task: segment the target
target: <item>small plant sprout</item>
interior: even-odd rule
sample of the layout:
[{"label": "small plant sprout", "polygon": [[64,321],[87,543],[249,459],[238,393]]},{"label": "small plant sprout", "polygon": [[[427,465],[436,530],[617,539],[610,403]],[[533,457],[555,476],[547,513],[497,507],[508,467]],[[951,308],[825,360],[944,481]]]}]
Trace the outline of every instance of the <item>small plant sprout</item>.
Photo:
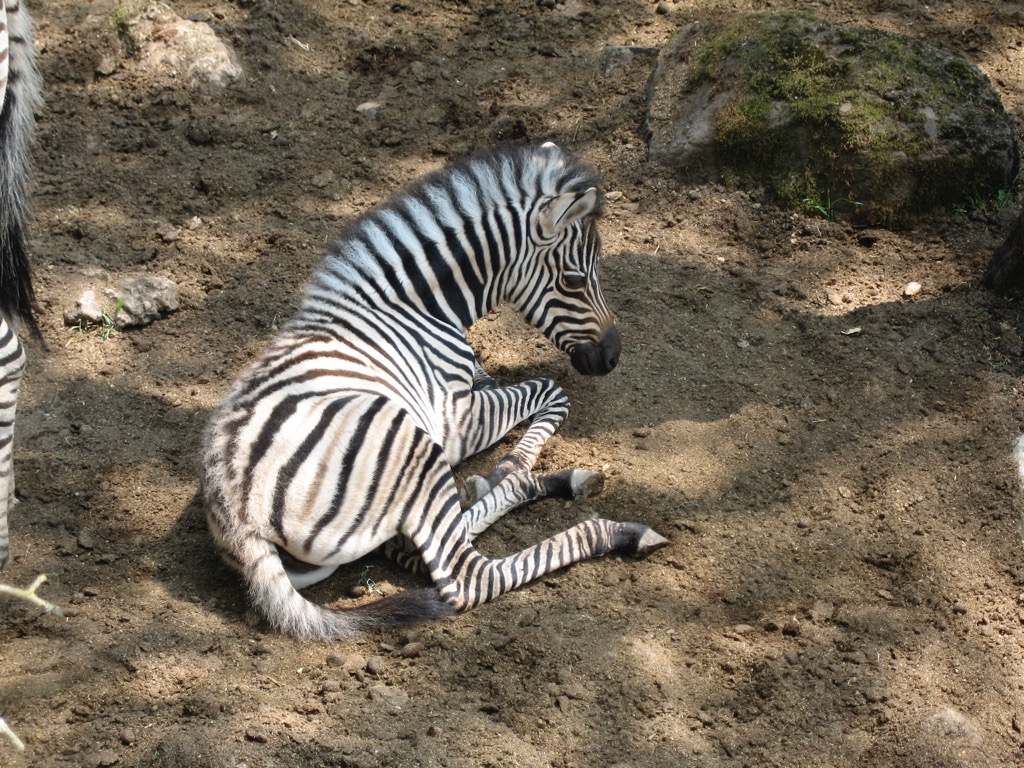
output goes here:
[{"label": "small plant sprout", "polygon": [[109,314],[105,311],[102,312],[102,320],[99,332],[100,338],[105,341],[108,340],[116,328],[116,322],[125,301],[123,297],[118,297],[113,313]]},{"label": "small plant sprout", "polygon": [[125,302],[124,298],[118,298],[113,311],[101,310],[101,315],[98,323],[87,320],[81,320],[74,326],[74,330],[87,333],[95,332],[103,341],[108,341],[115,331],[118,317],[123,307]]},{"label": "small plant sprout", "polygon": [[807,197],[802,199],[801,203],[804,207],[806,212],[810,214],[817,214],[829,221],[835,220],[837,206],[847,205],[855,207],[862,205],[860,202],[846,198],[840,198],[832,199],[830,191],[826,191],[826,200],[823,201],[815,197]]}]

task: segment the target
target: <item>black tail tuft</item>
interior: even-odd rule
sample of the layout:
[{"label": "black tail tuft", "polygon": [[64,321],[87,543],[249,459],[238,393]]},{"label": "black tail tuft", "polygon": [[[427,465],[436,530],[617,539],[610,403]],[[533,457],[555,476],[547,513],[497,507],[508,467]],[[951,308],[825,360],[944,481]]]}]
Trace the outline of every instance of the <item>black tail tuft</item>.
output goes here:
[{"label": "black tail tuft", "polygon": [[369,624],[377,626],[396,626],[431,621],[455,615],[455,610],[443,600],[436,589],[425,588],[423,589],[405,590],[349,610],[356,613]]},{"label": "black tail tuft", "polygon": [[0,236],[0,310],[9,318],[17,318],[30,328],[34,335],[38,336],[39,332],[34,315],[35,297],[25,239],[20,223],[11,223]]}]

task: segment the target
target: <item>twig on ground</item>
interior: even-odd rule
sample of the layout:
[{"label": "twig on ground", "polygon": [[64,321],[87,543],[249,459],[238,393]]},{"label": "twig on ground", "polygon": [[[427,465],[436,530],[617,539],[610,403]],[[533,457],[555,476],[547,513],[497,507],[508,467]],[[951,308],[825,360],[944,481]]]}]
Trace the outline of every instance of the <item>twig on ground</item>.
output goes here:
[{"label": "twig on ground", "polygon": [[0,583],[0,593],[14,597],[38,606],[50,614],[59,617],[63,617],[63,613],[58,606],[43,599],[36,594],[37,589],[47,580],[45,574],[40,574],[28,588],[17,588],[6,584]]}]

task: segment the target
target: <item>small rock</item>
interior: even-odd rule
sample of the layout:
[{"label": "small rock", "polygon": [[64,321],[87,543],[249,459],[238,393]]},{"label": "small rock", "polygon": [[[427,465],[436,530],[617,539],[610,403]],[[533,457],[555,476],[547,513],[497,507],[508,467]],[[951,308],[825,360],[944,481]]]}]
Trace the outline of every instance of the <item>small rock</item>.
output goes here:
[{"label": "small rock", "polygon": [[95,548],[95,541],[91,533],[87,530],[84,530],[79,533],[77,540],[78,546],[86,550],[91,550]]},{"label": "small rock", "polygon": [[179,309],[176,284],[169,279],[153,275],[143,275],[131,279],[123,286],[119,299],[121,307],[114,319],[115,327],[119,330],[131,327],[142,327]]},{"label": "small rock", "polygon": [[351,674],[360,676],[366,667],[366,660],[359,654],[350,654],[344,658],[342,665],[343,670]]},{"label": "small rock", "polygon": [[187,20],[178,16],[164,3],[153,3],[128,24],[129,36],[137,51],[136,61],[146,70],[163,73],[172,71],[181,73],[190,87],[208,85],[216,92],[245,77],[232,48],[218,37],[211,26],[204,22]]},{"label": "small rock", "polygon": [[795,650],[791,649],[787,650],[784,656],[788,664],[792,666],[796,666],[799,662],[799,653]]},{"label": "small rock", "polygon": [[380,676],[385,670],[385,661],[383,657],[379,655],[374,655],[366,663],[365,668],[367,672],[376,676]]},{"label": "small rock", "polygon": [[904,286],[902,294],[905,298],[909,298],[919,294],[922,288],[921,284],[917,282],[910,282]]},{"label": "small rock", "polygon": [[659,2],[656,8],[656,13],[659,15],[666,15],[670,13],[671,7],[665,2]]},{"label": "small rock", "polygon": [[741,339],[736,342],[736,346],[741,349],[747,349],[751,346],[749,341]]},{"label": "small rock", "polygon": [[135,743],[137,739],[135,731],[131,728],[124,728],[119,735],[119,739],[122,744],[129,746]]},{"label": "small rock", "polygon": [[326,680],[321,686],[321,693],[334,693],[339,692],[342,688],[341,683],[337,680]]},{"label": "small rock", "polygon": [[371,701],[393,707],[400,708],[409,702],[409,695],[401,688],[379,684],[371,687],[369,691],[369,696]]},{"label": "small rock", "polygon": [[362,116],[370,120],[376,119],[381,108],[382,108],[382,103],[375,101],[367,101],[358,105],[355,109]]},{"label": "small rock", "polygon": [[816,600],[808,613],[812,621],[819,622],[830,620],[834,616],[835,607],[833,603],[822,600]]},{"label": "small rock", "polygon": [[319,173],[313,177],[312,182],[313,186],[319,189],[321,189],[332,183],[335,177],[333,171],[329,170],[322,171],[324,172]]},{"label": "small rock", "polygon": [[782,633],[785,635],[795,637],[801,635],[801,629],[799,623],[794,619],[789,619],[782,625]]},{"label": "small rock", "polygon": [[169,223],[163,225],[157,229],[157,234],[163,242],[168,243],[174,242],[181,238],[179,230]]},{"label": "small rock", "polygon": [[943,736],[951,740],[961,740],[976,746],[981,744],[983,740],[979,728],[964,715],[951,707],[947,707],[940,710],[925,720],[922,724],[925,731]]},{"label": "small rock", "polygon": [[118,62],[115,57],[108,55],[102,58],[95,68],[96,74],[106,77],[112,75],[117,70]]},{"label": "small rock", "polygon": [[401,656],[408,658],[415,658],[421,655],[425,647],[422,642],[411,642],[403,646],[400,652]]},{"label": "small rock", "polygon": [[953,612],[959,615],[964,615],[968,613],[968,609],[966,605],[958,602],[952,608]]},{"label": "small rock", "polygon": [[100,305],[94,290],[85,290],[76,301],[74,309],[65,311],[64,320],[66,326],[73,327],[79,324],[101,324],[104,312]]},{"label": "small rock", "polygon": [[333,668],[339,668],[345,666],[345,657],[341,654],[337,652],[332,652],[327,656],[326,661],[327,666]]},{"label": "small rock", "polygon": [[263,744],[267,743],[269,740],[268,736],[263,732],[252,729],[246,729],[244,736],[247,741]]}]

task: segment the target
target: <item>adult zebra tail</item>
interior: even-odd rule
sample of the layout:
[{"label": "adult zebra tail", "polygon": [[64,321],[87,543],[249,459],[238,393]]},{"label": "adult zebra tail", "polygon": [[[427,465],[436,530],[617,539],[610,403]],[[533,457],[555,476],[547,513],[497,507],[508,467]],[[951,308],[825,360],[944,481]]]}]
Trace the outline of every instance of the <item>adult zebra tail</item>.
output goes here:
[{"label": "adult zebra tail", "polygon": [[254,534],[243,545],[239,554],[251,598],[259,610],[276,628],[301,640],[327,641],[352,637],[376,628],[397,626],[433,620],[453,615],[455,611],[442,600],[437,590],[428,588],[402,591],[366,604],[344,609],[328,609],[310,602],[295,589],[287,574],[275,544]]},{"label": "adult zebra tail", "polygon": [[33,316],[35,300],[25,238],[25,225],[28,213],[29,153],[35,129],[34,113],[40,104],[41,80],[35,61],[33,23],[27,11],[17,2],[6,1],[5,26],[1,34],[7,36],[7,57],[0,69],[5,88],[0,115],[0,309],[9,320],[21,319],[38,335],[38,329]]}]

